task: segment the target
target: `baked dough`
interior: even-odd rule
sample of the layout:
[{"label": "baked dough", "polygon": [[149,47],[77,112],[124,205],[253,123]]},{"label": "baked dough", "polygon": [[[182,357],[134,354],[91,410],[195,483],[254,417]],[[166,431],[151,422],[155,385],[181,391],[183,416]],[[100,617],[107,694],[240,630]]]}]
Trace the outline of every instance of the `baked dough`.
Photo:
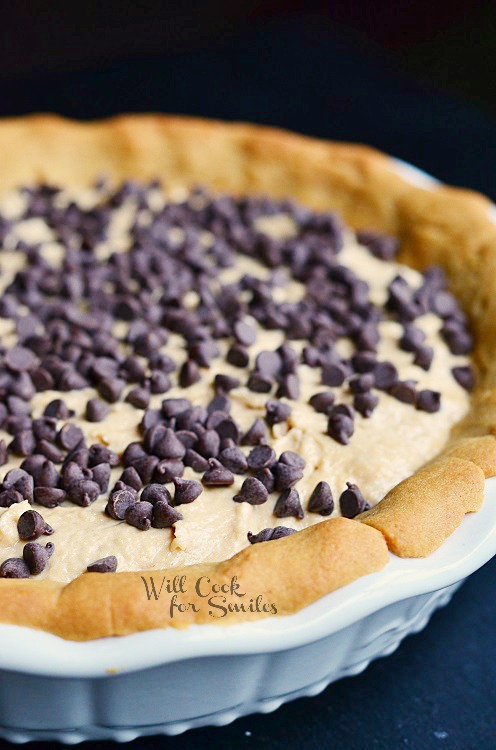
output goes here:
[{"label": "baked dough", "polygon": [[[469,316],[476,342],[475,359],[479,375],[470,413],[456,427],[443,455],[394,488],[378,506],[355,520],[331,519],[286,538],[249,547],[225,562],[184,568],[184,575],[194,581],[206,575],[221,586],[236,576],[248,598],[262,597],[276,604],[278,614],[289,614],[329,592],[388,564],[387,546],[399,556],[427,556],[460,524],[465,513],[478,510],[483,498],[483,477],[496,474],[496,367],[493,354],[496,331],[496,226],[490,218],[491,202],[474,193],[441,186],[428,190],[411,184],[398,175],[390,158],[366,147],[323,142],[267,128],[155,115],[126,116],[98,123],[76,123],[45,115],[5,121],[0,124],[1,191],[42,180],[72,187],[92,183],[102,172],[115,180],[164,178],[168,185],[204,185],[221,192],[291,197],[315,209],[335,209],[353,229],[370,228],[397,236],[402,241],[399,260],[420,269],[435,262],[445,267],[452,289]],[[153,628],[207,622],[228,623],[268,616],[274,612],[238,612],[216,619],[194,606],[175,619],[166,613],[163,600],[149,599],[140,573],[124,573],[112,575],[85,574],[66,586],[48,581],[0,579],[0,621],[45,629],[66,638],[83,640]],[[171,571],[153,571],[154,579],[171,578]],[[188,587],[187,603],[196,604]]]}]

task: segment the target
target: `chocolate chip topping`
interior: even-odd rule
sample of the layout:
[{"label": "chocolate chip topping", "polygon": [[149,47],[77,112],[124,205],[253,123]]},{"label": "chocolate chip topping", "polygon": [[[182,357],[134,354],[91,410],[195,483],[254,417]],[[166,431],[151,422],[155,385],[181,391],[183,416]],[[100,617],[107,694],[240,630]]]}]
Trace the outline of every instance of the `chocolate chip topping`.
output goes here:
[{"label": "chocolate chip topping", "polygon": [[217,460],[211,457],[208,461],[209,468],[202,477],[202,481],[205,486],[230,486],[234,481],[234,477],[232,473]]},{"label": "chocolate chip topping", "polygon": [[276,540],[291,535],[297,531],[288,527],[278,526],[273,528],[267,528],[256,534],[248,532],[247,537],[250,544],[254,544],[262,542]]},{"label": "chocolate chip topping", "polygon": [[50,535],[54,533],[54,530],[46,523],[41,514],[33,510],[27,510],[20,517],[17,524],[17,528],[20,539],[25,540],[33,540],[43,535]]},{"label": "chocolate chip topping", "polygon": [[115,556],[112,555],[107,557],[100,559],[92,563],[87,566],[87,572],[94,573],[115,573],[118,566],[118,562]]},{"label": "chocolate chip topping", "polygon": [[366,501],[357,485],[349,482],[347,482],[347,489],[341,494],[339,502],[342,516],[348,518],[353,518],[370,507]]},{"label": "chocolate chip topping", "polygon": [[[316,420],[331,439],[345,446],[380,406],[379,391],[421,411],[432,414],[441,408],[441,393],[421,387],[423,374],[436,364],[419,317],[428,312],[439,317],[442,337],[453,354],[468,354],[473,344],[467,321],[438,269],[428,269],[418,289],[399,274],[389,284],[385,306],[372,303],[368,284],[338,259],[343,242],[341,225],[331,213],[314,213],[290,203],[256,198],[213,197],[199,190],[179,204],[168,203],[156,210],[148,200],[150,187],[129,183],[114,191],[101,190],[96,206],[89,211],[73,202],[63,208],[55,198],[58,192],[44,186],[28,191],[25,218],[37,217],[46,223],[65,252],[60,268],[49,265],[38,247],[19,241],[15,251],[26,253],[25,269],[16,274],[0,300],[0,314],[15,321],[18,343],[0,351],[0,423],[11,442],[0,441],[0,466],[13,456],[23,457],[22,468],[8,471],[0,488],[1,509],[25,500],[53,509],[66,500],[85,508],[108,490],[112,468],[120,466],[120,476],[107,501],[107,515],[141,529],[170,527],[180,518],[165,484],[173,482],[175,505],[192,503],[203,491],[199,481],[182,478],[186,467],[201,475],[204,487],[231,486],[236,475],[249,473],[234,501],[262,504],[275,489],[281,494],[273,510],[277,516],[304,517],[296,486],[305,468],[305,460],[293,451],[283,451],[278,460],[270,444],[272,436],[299,426],[300,411],[283,400],[298,401],[306,367],[322,386],[308,399]],[[140,439],[129,444],[119,456],[101,441],[88,446],[79,422],[101,423],[120,409],[111,405],[123,400],[140,413]],[[379,361],[381,322],[392,320],[404,330],[396,342],[418,369],[418,382],[402,379],[392,361]],[[135,211],[128,252],[114,252],[102,262],[95,248],[106,239],[113,212],[128,201]],[[54,547],[30,543],[24,547],[30,563],[15,558],[4,562],[0,575],[36,575],[43,570]],[[377,260],[392,261],[399,247],[396,239],[361,229],[356,238]],[[234,266],[238,252],[271,269],[262,279],[247,274],[234,283],[222,283],[217,270]],[[294,237],[273,239],[256,228],[256,218],[285,213],[294,221]],[[245,433],[237,419],[239,388],[249,388],[255,408],[265,407],[265,419],[258,417]],[[331,515],[334,505],[329,484],[320,481],[308,499],[309,512]],[[356,485],[350,484],[340,498],[342,514],[352,517],[368,506]],[[49,532],[39,512],[27,510],[18,522],[26,540]],[[61,393],[35,419],[30,403],[38,390]],[[94,394],[76,416],[64,392],[90,388]],[[460,364],[451,371],[455,380],[468,391],[475,385],[471,367]],[[263,328],[283,336],[277,349],[253,347]],[[303,295],[296,301],[280,301],[278,290],[290,281],[299,282]],[[278,526],[247,537],[253,543],[291,534],[293,530]],[[173,335],[182,339],[186,357],[177,362],[165,352]],[[229,364],[240,369],[239,378],[217,372],[212,382],[212,364],[222,367],[222,354]],[[159,409],[156,397],[178,384],[189,398],[164,398]],[[195,401],[196,382],[212,385],[211,395],[201,405]],[[102,572],[117,569],[112,556],[87,567]],[[341,357],[341,339],[350,344],[352,352]],[[215,240],[203,248],[202,237],[207,233]],[[198,303],[185,302],[194,295]]]},{"label": "chocolate chip topping", "polygon": [[174,501],[176,505],[183,504],[188,504],[194,501],[202,493],[203,489],[200,483],[195,480],[188,480],[179,478],[175,478],[174,481],[175,490],[174,497]]},{"label": "chocolate chip topping", "polygon": [[178,521],[182,520],[183,518],[182,514],[176,509],[164,501],[159,501],[153,505],[152,526],[155,528],[170,528]]},{"label": "chocolate chip topping", "polygon": [[106,510],[109,515],[116,520],[124,520],[127,511],[130,506],[137,502],[137,493],[130,488],[128,489],[122,489],[111,493],[106,508]]},{"label": "chocolate chip topping", "polygon": [[296,518],[301,519],[305,516],[301,504],[299,494],[295,488],[288,488],[279,496],[274,509],[274,515],[280,518],[288,517],[292,516]]},{"label": "chocolate chip topping", "polygon": [[23,549],[23,558],[29,569],[30,575],[39,575],[46,568],[47,564],[55,549],[53,543],[50,542],[43,546],[35,542],[28,542]]},{"label": "chocolate chip topping", "polygon": [[308,512],[317,513],[323,516],[328,516],[332,514],[334,509],[334,502],[330,486],[325,481],[321,481],[315,487],[309,499],[308,506]]},{"label": "chocolate chip topping", "polygon": [[26,562],[21,558],[7,558],[0,566],[0,578],[30,578],[30,570]]},{"label": "chocolate chip topping", "polygon": [[242,502],[246,502],[252,505],[259,505],[265,503],[268,498],[268,493],[267,489],[261,481],[254,477],[247,477],[244,481],[241,487],[240,492],[233,497],[233,500],[240,503]]},{"label": "chocolate chip topping", "polygon": [[124,518],[127,524],[135,527],[140,530],[146,530],[151,528],[154,506],[152,503],[143,501],[133,503],[127,507]]},{"label": "chocolate chip topping", "polygon": [[261,445],[253,448],[248,455],[247,462],[249,469],[254,471],[268,467],[269,469],[276,461],[276,454],[272,447],[268,445]]}]

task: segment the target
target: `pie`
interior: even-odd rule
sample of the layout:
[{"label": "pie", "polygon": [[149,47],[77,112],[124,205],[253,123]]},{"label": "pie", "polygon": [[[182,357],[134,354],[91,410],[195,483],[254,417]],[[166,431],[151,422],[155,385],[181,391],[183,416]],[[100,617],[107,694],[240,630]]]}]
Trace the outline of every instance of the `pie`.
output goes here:
[{"label": "pie", "polygon": [[81,124],[43,115],[0,123],[0,334],[0,621],[45,630],[68,639],[85,640],[161,627],[233,623],[294,612],[326,594],[386,566],[391,554],[407,557],[429,556],[483,500],[485,478],[496,474],[496,368],[492,356],[496,333],[496,230],[490,202],[479,194],[438,186],[428,189],[404,180],[389,157],[362,146],[327,143],[267,128],[152,115]]}]

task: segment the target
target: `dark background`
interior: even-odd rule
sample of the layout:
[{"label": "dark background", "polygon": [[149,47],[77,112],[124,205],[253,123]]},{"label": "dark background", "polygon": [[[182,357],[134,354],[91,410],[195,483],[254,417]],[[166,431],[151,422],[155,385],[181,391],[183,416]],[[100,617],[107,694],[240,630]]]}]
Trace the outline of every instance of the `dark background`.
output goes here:
[{"label": "dark background", "polygon": [[[405,0],[385,2],[319,2],[235,0],[229,3],[195,0],[179,2],[53,2],[3,3],[0,21],[0,116],[49,110],[77,118],[94,118],[124,111],[162,111],[268,123],[323,137],[368,143],[412,162],[445,181],[481,190],[496,199],[496,4],[492,2]],[[197,730],[177,738],[149,738],[133,742],[129,750],[192,750],[198,748],[301,748],[357,750],[409,748],[413,749],[490,750],[496,749],[496,599],[494,595],[496,565],[494,561],[470,578],[448,608],[436,614],[425,632],[407,640],[396,654],[372,665],[364,674],[331,686],[320,696],[291,703],[271,715],[247,717],[225,728]]]}]

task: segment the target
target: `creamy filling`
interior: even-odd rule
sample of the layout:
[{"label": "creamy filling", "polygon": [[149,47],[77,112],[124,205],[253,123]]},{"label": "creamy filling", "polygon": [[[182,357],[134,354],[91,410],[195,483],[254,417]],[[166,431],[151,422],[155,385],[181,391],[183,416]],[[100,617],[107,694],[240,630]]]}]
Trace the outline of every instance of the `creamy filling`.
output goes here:
[{"label": "creamy filling", "polygon": [[[53,509],[34,506],[55,531],[49,539],[55,546],[55,552],[39,578],[67,582],[80,575],[92,561],[110,555],[117,556],[119,571],[151,570],[226,559],[248,545],[247,533],[282,525],[299,530],[326,519],[307,510],[309,496],[319,481],[328,481],[335,499],[334,517],[340,514],[338,499],[347,482],[357,483],[369,504],[377,504],[391,488],[439,452],[447,441],[451,427],[467,413],[469,398],[450,372],[454,366],[467,364],[467,357],[452,355],[440,335],[441,319],[430,313],[417,318],[414,324],[425,332],[427,344],[434,348],[433,363],[428,372],[413,364],[413,355],[397,347],[403,326],[391,319],[379,322],[378,359],[394,362],[402,380],[416,380],[418,389],[426,388],[442,392],[442,408],[433,414],[418,410],[378,390],[379,404],[369,419],[356,415],[354,436],[348,445],[341,445],[326,434],[327,416],[318,413],[307,403],[312,395],[323,390],[320,369],[299,364],[300,398],[292,402],[289,422],[272,426],[270,442],[277,455],[288,449],[296,452],[306,460],[303,478],[296,485],[305,514],[303,519],[274,517],[273,510],[279,493],[271,493],[263,506],[232,502],[246,476],[236,476],[233,486],[206,488],[193,503],[179,507],[184,518],[172,528],[141,531],[121,521],[112,520],[104,512],[109,494],[100,496],[90,507],[82,508],[67,502]],[[120,454],[131,441],[142,439],[138,427],[144,412],[121,400],[111,405],[109,415],[99,423],[86,422],[84,412],[88,399],[98,394],[93,387],[61,394],[57,391],[38,392],[32,400],[33,418],[40,417],[47,403],[60,396],[75,413],[73,421],[84,431],[88,445],[100,441]],[[379,260],[357,242],[352,233],[345,233],[345,248],[339,253],[339,262],[352,268],[369,286],[369,299],[380,306],[386,301],[388,283],[399,273],[414,287],[420,286],[422,275],[400,264]],[[30,219],[16,224],[0,255],[0,292],[9,284],[25,258],[13,250],[16,238],[42,244],[43,257],[54,266],[62,261],[64,250],[41,219]],[[202,379],[185,390],[176,385],[165,394],[152,395],[149,408],[159,408],[164,398],[186,397],[195,405],[206,405],[214,397],[213,378],[219,373],[240,377],[239,369],[229,364],[224,357],[229,342],[220,341],[221,356],[213,360],[209,369],[202,371]],[[23,542],[18,537],[17,520],[31,506],[25,501],[0,510],[0,563],[10,557],[22,557]],[[255,393],[243,385],[230,392],[233,419],[246,431],[257,417],[264,417],[267,394]],[[127,252],[129,245],[129,227],[136,211],[130,201],[114,214],[107,240],[97,247],[96,257],[103,260],[115,251]],[[249,257],[239,255],[235,266],[219,273],[219,283],[231,283],[248,273],[266,280],[272,271]],[[257,341],[249,349],[251,367],[260,351],[276,349],[284,340],[282,331],[264,330],[252,319],[247,319],[257,330]],[[258,219],[258,230],[274,237],[290,236],[295,226],[286,214]],[[302,299],[304,286],[282,274],[274,296],[278,302]],[[162,349],[180,365],[186,358],[184,340],[173,333]],[[14,193],[0,204],[0,212],[14,219],[22,213],[23,197]],[[96,199],[91,190],[58,195],[61,204],[72,199],[89,206]],[[17,343],[14,322],[0,319],[0,333],[5,346]],[[346,385],[332,389],[338,403],[353,403]],[[349,340],[340,340],[336,348],[345,357],[354,350]],[[3,474],[23,461],[10,455],[8,463],[2,469]],[[122,472],[122,466],[112,471],[110,489]],[[184,478],[200,478],[191,468],[185,468]],[[118,321],[115,331],[123,335],[128,324]],[[195,292],[190,292],[187,301],[193,308],[197,301]],[[305,342],[291,341],[292,348],[300,352]],[[154,198],[158,206],[163,198],[158,190]],[[0,431],[0,436],[8,443],[12,437]],[[207,232],[204,241],[206,247],[213,239]],[[146,211],[142,211],[141,221],[147,222]],[[245,381],[249,367],[240,373]],[[177,372],[170,377],[177,383]]]}]

